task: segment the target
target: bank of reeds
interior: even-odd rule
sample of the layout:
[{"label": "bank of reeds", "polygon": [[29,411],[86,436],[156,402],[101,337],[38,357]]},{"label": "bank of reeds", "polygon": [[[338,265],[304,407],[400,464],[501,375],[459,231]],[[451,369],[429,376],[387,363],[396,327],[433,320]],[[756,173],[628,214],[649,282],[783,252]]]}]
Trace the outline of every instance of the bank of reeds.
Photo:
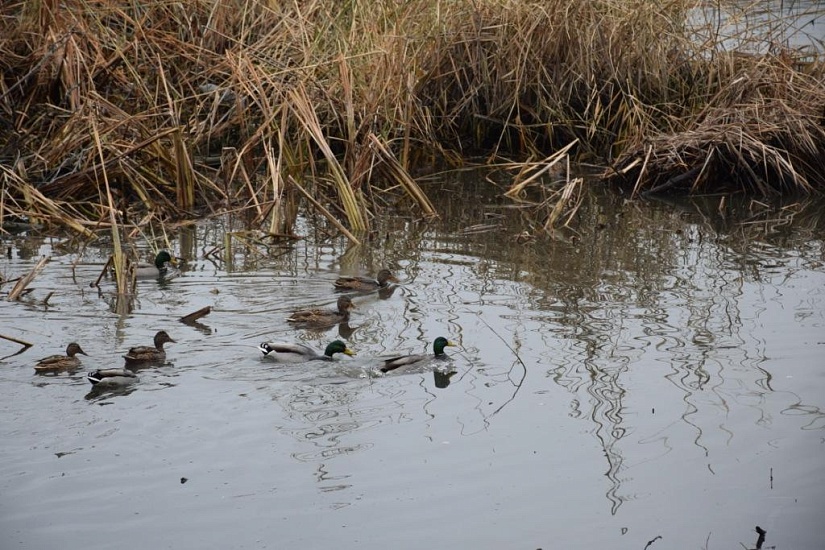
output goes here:
[{"label": "bank of reeds", "polygon": [[[66,224],[80,232],[149,220],[194,216],[247,207],[271,234],[290,234],[297,204],[309,195],[356,235],[370,229],[370,219],[383,205],[405,200],[414,214],[431,215],[437,212],[413,177],[420,164],[457,163],[474,154],[495,163],[504,157],[535,163],[571,143],[574,157],[610,166],[604,177],[641,191],[713,190],[730,185],[762,194],[818,191],[825,187],[818,161],[825,150],[823,69],[817,55],[802,56],[765,36],[772,49],[738,56],[709,26],[701,37],[691,29],[693,3],[683,1],[604,0],[599,2],[488,0],[461,2],[446,0],[314,0],[293,3],[258,0],[151,2],[116,0],[10,1],[0,5],[0,146],[3,211]],[[565,191],[560,200],[576,200]]]}]

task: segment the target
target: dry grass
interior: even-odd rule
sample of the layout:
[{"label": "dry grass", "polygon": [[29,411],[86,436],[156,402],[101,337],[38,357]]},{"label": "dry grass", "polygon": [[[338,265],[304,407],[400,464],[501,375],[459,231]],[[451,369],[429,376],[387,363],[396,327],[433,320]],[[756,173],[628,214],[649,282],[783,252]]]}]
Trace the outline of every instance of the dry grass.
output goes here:
[{"label": "dry grass", "polygon": [[[509,156],[531,166],[572,142],[571,156],[612,166],[606,177],[641,191],[715,190],[724,185],[761,194],[820,191],[825,186],[818,163],[825,151],[823,68],[817,56],[777,46],[777,27],[745,29],[749,55],[733,54],[711,24],[698,37],[687,25],[693,4],[685,1],[602,0],[598,2],[489,0],[459,1],[323,0],[289,3],[258,0],[143,2],[121,0],[9,1],[0,5],[0,148],[3,210],[66,225],[81,233],[147,221],[194,217],[246,207],[273,233],[290,234],[299,199],[326,210],[356,240],[391,192],[409,198],[410,211],[426,217],[437,213],[413,176],[419,163],[458,162],[466,155],[480,152],[493,162]],[[574,204],[580,185],[567,181],[557,195]],[[751,46],[762,43],[773,48],[756,54]],[[550,206],[556,220],[563,209]]]}]

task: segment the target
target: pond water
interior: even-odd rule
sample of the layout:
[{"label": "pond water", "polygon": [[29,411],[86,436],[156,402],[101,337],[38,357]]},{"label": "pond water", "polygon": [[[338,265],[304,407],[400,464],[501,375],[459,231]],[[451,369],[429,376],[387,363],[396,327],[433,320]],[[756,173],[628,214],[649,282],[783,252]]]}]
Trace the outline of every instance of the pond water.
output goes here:
[{"label": "pond water", "polygon": [[[463,178],[436,199],[442,219],[423,223],[399,215],[383,222],[369,243],[352,250],[313,216],[302,217],[296,230],[304,240],[262,246],[236,234],[227,250],[225,233],[239,228],[229,217],[168,233],[174,253],[189,260],[179,277],[166,281],[140,281],[134,310],[117,315],[110,301],[111,283],[104,280],[101,294],[90,288],[109,253],[105,245],[80,248],[67,237],[24,234],[3,237],[2,273],[7,279],[29,271],[42,254],[52,258],[20,302],[0,301],[0,334],[34,343],[24,354],[8,340],[0,340],[0,536],[3,548],[402,548],[693,548],[726,549],[756,546],[756,525],[767,531],[765,546],[794,550],[823,548],[825,497],[825,255],[821,206],[764,207],[756,203],[721,207],[719,198],[677,203],[629,201],[612,194],[586,196],[573,227],[552,237],[518,238],[533,222],[527,211],[489,195],[489,183]],[[168,364],[139,370],[140,382],[120,393],[92,393],[83,373],[35,376],[33,363],[77,340],[87,353],[81,371],[123,366],[122,353],[132,345],[148,344],[158,329],[169,331]],[[295,330],[285,320],[299,306],[333,306],[332,282],[342,273],[374,273],[386,265],[402,280],[393,293],[354,295],[357,308],[348,325],[325,331]],[[264,340],[301,341],[320,349],[335,338],[343,338],[358,356],[296,365],[279,365],[262,358],[256,347]],[[427,367],[377,373],[378,356],[399,351],[424,352],[442,334],[461,345],[448,350],[453,375]],[[193,326],[177,319],[206,305],[214,310]]]},{"label": "pond water", "polygon": [[799,50],[809,56],[805,61],[815,61],[825,51],[825,6],[818,0],[763,0],[756,2],[749,0],[736,0],[729,2],[707,2],[692,11],[690,24],[697,32],[698,40],[713,44],[720,38],[726,50],[764,54],[770,52],[775,54],[785,49]]}]

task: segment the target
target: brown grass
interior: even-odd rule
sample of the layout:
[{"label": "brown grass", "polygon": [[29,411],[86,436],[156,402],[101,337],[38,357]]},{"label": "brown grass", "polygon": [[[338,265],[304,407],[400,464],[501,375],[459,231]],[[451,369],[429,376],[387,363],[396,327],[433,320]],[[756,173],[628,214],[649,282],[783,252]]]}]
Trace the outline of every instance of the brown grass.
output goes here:
[{"label": "brown grass", "polygon": [[[569,144],[573,158],[611,166],[604,177],[640,192],[742,190],[762,195],[822,191],[825,182],[818,165],[825,149],[825,86],[818,52],[800,52],[784,44],[779,26],[748,25],[731,45],[711,20],[697,32],[690,26],[693,3],[684,1],[603,0],[598,2],[489,0],[396,2],[390,0],[279,2],[258,0],[139,2],[121,0],[7,1],[0,6],[0,170],[3,211],[67,225],[80,233],[149,221],[196,217],[233,209],[250,209],[271,234],[290,234],[300,200],[325,209],[355,239],[392,194],[407,197],[411,213],[430,217],[437,212],[414,177],[418,165],[459,162],[481,152],[492,163],[506,157],[533,166]],[[556,194],[565,207],[550,206],[552,219],[562,223],[562,211],[574,205],[582,185],[566,180]]]}]

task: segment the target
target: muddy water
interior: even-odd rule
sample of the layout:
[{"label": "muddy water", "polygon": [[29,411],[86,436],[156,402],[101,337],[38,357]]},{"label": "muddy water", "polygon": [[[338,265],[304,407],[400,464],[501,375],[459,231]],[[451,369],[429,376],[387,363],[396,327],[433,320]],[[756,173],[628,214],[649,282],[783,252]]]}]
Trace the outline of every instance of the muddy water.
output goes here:
[{"label": "muddy water", "polygon": [[[677,548],[755,547],[757,525],[767,531],[766,545],[798,549],[821,548],[825,537],[820,518],[825,507],[825,277],[821,207],[766,210],[756,204],[718,209],[718,204],[626,202],[619,197],[587,196],[570,231],[529,241],[517,237],[532,228],[531,216],[457,181],[437,202],[443,220],[427,224],[397,216],[383,223],[369,243],[355,250],[329,234],[320,220],[303,218],[297,231],[306,238],[288,245],[225,237],[238,223],[222,218],[171,234],[173,251],[189,260],[181,276],[169,281],[140,281],[133,311],[115,314],[107,280],[100,293],[90,288],[108,253],[105,243],[80,250],[67,237],[26,234],[3,237],[2,275],[9,278],[28,271],[42,254],[53,258],[20,303],[0,302],[0,334],[28,340],[35,346],[20,355],[13,343],[0,339],[0,535],[3,548],[555,548]],[[132,345],[147,344],[159,328],[171,333],[167,365],[139,370],[140,383],[120,393],[92,393],[82,373],[35,377],[32,364],[76,339],[88,353],[82,370],[122,365],[121,354]],[[358,295],[351,323],[324,331],[295,330],[284,320],[295,307],[333,305],[332,281],[341,273],[374,272],[389,265],[403,282],[393,293]],[[297,341],[319,348],[339,337],[359,354],[336,362],[281,366],[262,359],[255,347],[263,340]],[[441,334],[462,345],[448,349],[453,375],[431,367],[379,374],[377,357],[402,350],[422,352]],[[192,327],[177,318],[209,304],[214,311]]]}]

